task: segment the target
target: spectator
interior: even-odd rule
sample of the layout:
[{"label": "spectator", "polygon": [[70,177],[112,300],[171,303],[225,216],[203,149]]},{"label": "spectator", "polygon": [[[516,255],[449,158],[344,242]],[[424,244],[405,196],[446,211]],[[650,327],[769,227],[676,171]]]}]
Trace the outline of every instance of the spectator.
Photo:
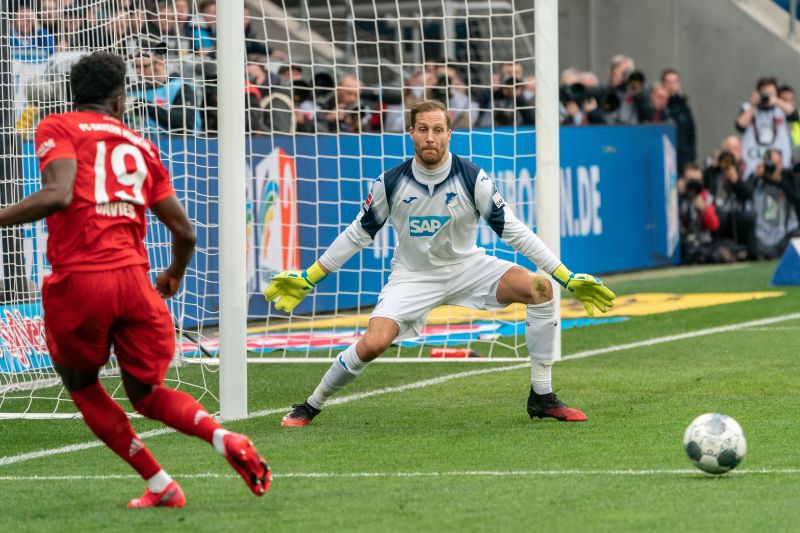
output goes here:
[{"label": "spectator", "polygon": [[522,64],[518,62],[514,63],[503,63],[493,77],[493,90],[489,99],[485,99],[480,106],[483,112],[479,119],[479,125],[483,127],[494,127],[528,125],[535,125],[535,119],[534,102],[525,97],[526,83]]},{"label": "spectator", "polygon": [[[263,111],[263,122],[265,130],[274,133],[313,133],[317,131],[317,117],[323,113],[316,104],[314,91],[308,83],[301,79],[287,79],[285,83],[271,85],[267,95],[260,101],[260,106]],[[350,101],[348,91],[343,91],[345,100]],[[351,80],[343,79],[345,85],[349,84]],[[263,74],[268,77],[269,73],[264,69]],[[331,125],[324,124],[323,130]],[[285,72],[290,73],[291,69]]]},{"label": "spectator", "polygon": [[192,11],[188,0],[174,0],[174,11],[176,19],[178,34],[184,38],[192,39]]},{"label": "spectator", "polygon": [[111,15],[107,28],[108,42],[113,43],[115,53],[125,57],[129,57],[142,46],[139,37],[144,19],[144,13],[138,9],[121,9]]},{"label": "spectator", "polygon": [[755,240],[755,214],[749,207],[751,192],[742,174],[741,147],[737,136],[730,136],[723,141],[722,150],[715,153],[710,164],[704,173],[704,184],[713,197],[719,221],[719,228],[711,235],[721,250],[726,249],[730,258],[740,260],[758,255]]},{"label": "spectator", "polygon": [[[155,42],[162,42],[166,44],[167,60],[177,60],[193,50],[193,44],[191,38],[181,33],[182,27],[179,20],[179,15],[173,0],[156,0],[153,11],[148,11],[149,19],[145,25],[145,31],[150,41]],[[189,33],[187,25],[185,32]]]},{"label": "spectator", "polygon": [[167,73],[163,55],[140,49],[133,58],[137,82],[128,96],[131,109],[127,122],[131,127],[147,134],[155,134],[167,132],[176,133],[193,134],[201,130],[202,124],[195,96],[195,87],[179,78],[170,78]]},{"label": "spectator", "polygon": [[41,27],[56,39],[56,50],[62,50],[69,44],[64,38],[64,33],[62,30],[62,6],[63,2],[60,0],[38,0],[38,19]]},{"label": "spectator", "polygon": [[361,83],[355,75],[347,74],[342,77],[338,83],[336,91],[332,97],[322,105],[321,118],[318,125],[325,131],[332,132],[343,132],[352,133],[359,132],[361,128],[361,110],[360,99]]},{"label": "spectator", "polygon": [[13,13],[8,41],[11,50],[12,66],[12,72],[17,81],[14,100],[16,111],[16,118],[19,118],[22,112],[27,106],[25,96],[26,86],[39,74],[43,71],[45,62],[56,49],[56,43],[55,39],[48,30],[40,25],[36,17],[36,11],[25,4],[21,4]]},{"label": "spectator", "polygon": [[622,55],[614,55],[610,67],[610,74],[608,92],[615,95],[616,104],[606,109],[606,118],[608,123],[623,124],[637,124],[644,121],[649,107],[649,97],[645,83],[645,75],[640,71],[635,70],[635,65],[632,58]]},{"label": "spectator", "polygon": [[289,64],[287,65],[283,65],[278,69],[278,73],[281,84],[290,87],[294,81],[298,81],[303,79],[302,70],[300,66]]},{"label": "spectator", "polygon": [[52,34],[40,24],[36,17],[36,11],[23,3],[13,11],[11,22],[11,32],[8,43],[11,48],[11,57],[14,62],[33,64],[44,63],[56,49],[56,41]]},{"label": "spectator", "polygon": [[257,54],[266,56],[268,55],[266,46],[263,39],[257,37],[251,23],[251,16],[249,7],[245,3],[244,10],[245,40],[245,49],[247,54]]},{"label": "spectator", "polygon": [[770,77],[759,79],[749,102],[743,103],[736,121],[736,129],[743,134],[742,142],[744,158],[746,164],[745,175],[750,176],[755,172],[756,168],[763,160],[764,155],[769,149],[777,150],[782,156],[782,168],[788,168],[791,164],[791,142],[787,125],[788,120],[796,120],[796,111],[793,105],[779,99],[777,95],[777,83],[775,78]]},{"label": "spectator", "polygon": [[682,83],[679,72],[674,69],[666,69],[661,74],[661,82],[668,94],[668,109],[669,115],[676,125],[676,145],[678,168],[682,168],[685,164],[696,160],[696,130],[692,111],[682,90]]},{"label": "spectator", "polygon": [[797,233],[800,214],[800,185],[796,174],[783,166],[784,157],[776,149],[768,149],[747,184],[750,188],[752,207],[755,213],[755,238],[758,258],[770,259],[780,257],[783,252],[790,237]]},{"label": "spectator", "polygon": [[210,55],[214,53],[216,49],[216,0],[202,0],[199,4],[198,8],[199,14],[192,28],[193,50],[202,55]]},{"label": "spectator", "polygon": [[259,100],[267,95],[268,89],[271,85],[269,74],[265,67],[267,58],[264,56],[253,54],[247,56],[246,68],[247,78],[247,84],[256,90]]},{"label": "spectator", "polygon": [[571,125],[605,124],[606,120],[603,112],[598,103],[598,98],[601,93],[597,76],[591,72],[581,72],[573,68],[563,70],[560,76],[560,113],[562,125]]},{"label": "spectator", "polygon": [[[665,122],[672,119],[668,106],[669,100],[669,94],[666,88],[660,83],[655,83],[651,86],[650,93],[650,106],[645,117],[648,122],[653,122],[658,123]],[[682,168],[681,164],[678,168]]]},{"label": "spectator", "polygon": [[435,87],[430,90],[430,98],[443,102],[448,108],[451,115],[451,129],[469,129],[477,118],[479,111],[475,102],[471,100],[468,94],[467,88],[464,84],[457,70],[452,67],[447,67],[444,73],[438,76]]},{"label": "spectator", "polygon": [[[796,166],[800,161],[800,116],[792,116],[788,123],[792,148],[792,161]],[[792,86],[784,85],[779,88],[778,95],[779,99],[788,105],[796,109],[796,96]]]},{"label": "spectator", "polygon": [[269,76],[264,66],[266,60],[266,56],[254,55],[248,55],[246,65],[246,74],[247,78],[245,82],[247,117],[247,131],[259,133],[268,131],[265,120],[265,110],[260,106],[260,102],[269,94],[270,84]]},{"label": "spectator", "polygon": [[316,130],[316,119],[319,109],[314,100],[314,92],[310,85],[305,81],[301,79],[293,81],[292,90],[293,100],[295,111],[296,132],[314,133]]},{"label": "spectator", "polygon": [[693,163],[688,163],[683,171],[677,182],[682,261],[689,264],[719,262],[727,259],[721,256],[712,242],[712,232],[719,228],[719,223],[712,197],[703,185],[703,179],[702,172],[699,166]]},{"label": "spectator", "polygon": [[381,98],[382,102],[382,132],[402,133],[406,131],[405,124],[405,115],[403,103],[403,91],[401,88],[384,86],[382,90]]},{"label": "spectator", "polygon": [[536,84],[535,75],[529,74],[524,77],[523,95],[524,99],[531,102],[535,102],[535,90]]},{"label": "spectator", "polygon": [[617,54],[612,58],[609,71],[609,89],[619,92],[620,99],[624,93],[626,82],[629,73],[634,70],[634,63],[632,58],[621,54]]},{"label": "spectator", "polygon": [[429,97],[428,91],[436,85],[437,79],[436,75],[429,69],[419,69],[410,76],[406,82],[405,86],[407,90],[405,103],[407,109],[411,108],[416,102]]}]

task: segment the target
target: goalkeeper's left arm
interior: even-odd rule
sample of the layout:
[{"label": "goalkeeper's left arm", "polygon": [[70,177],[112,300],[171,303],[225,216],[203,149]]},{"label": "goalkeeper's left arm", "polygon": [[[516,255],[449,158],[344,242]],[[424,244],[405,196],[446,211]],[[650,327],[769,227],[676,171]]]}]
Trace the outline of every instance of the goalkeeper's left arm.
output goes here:
[{"label": "goalkeeper's left arm", "polygon": [[356,219],[338,236],[327,250],[313,265],[302,271],[283,271],[271,277],[272,282],[263,292],[267,301],[273,301],[276,309],[291,312],[314,287],[330,273],[339,270],[350,258],[372,242],[376,234],[383,226],[388,218],[389,210],[381,175],[375,182]]},{"label": "goalkeeper's left arm", "polygon": [[588,315],[593,317],[595,307],[604,313],[612,306],[615,295],[600,279],[588,274],[575,274],[566,267],[533,231],[521,222],[502,198],[494,183],[482,170],[476,181],[475,200],[481,216],[502,240],[528,258],[540,268],[552,276],[557,282],[582,303]]}]

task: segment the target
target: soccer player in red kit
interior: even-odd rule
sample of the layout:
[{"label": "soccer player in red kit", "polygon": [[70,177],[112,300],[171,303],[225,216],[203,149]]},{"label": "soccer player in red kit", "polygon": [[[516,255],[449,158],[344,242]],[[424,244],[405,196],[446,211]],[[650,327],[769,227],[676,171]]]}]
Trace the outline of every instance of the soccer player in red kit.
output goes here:
[{"label": "soccer player in red kit", "polygon": [[[47,116],[36,129],[36,150],[40,161],[42,189],[13,205],[0,210],[0,226],[23,224],[47,217],[48,234],[47,253],[53,272],[43,280],[42,297],[47,344],[55,368],[85,421],[97,437],[137,471],[148,484],[144,496],[130,500],[129,507],[181,507],[186,503],[182,489],[163,469],[135,433],[124,411],[107,393],[97,378],[100,370],[107,361],[113,343],[125,391],[138,413],[208,442],[230,463],[257,496],[269,489],[272,472],[246,436],[224,430],[191,395],[161,385],[175,351],[175,335],[172,320],[163,299],[175,295],[193,253],[196,239],[191,225],[173,190],[168,172],[162,164],[156,146],[122,124],[125,101],[125,63],[119,56],[99,51],[83,58],[72,67],[70,82],[75,112]],[[172,262],[166,270],[157,275],[155,289],[147,278],[149,265],[144,244],[147,207],[172,233]]]}]

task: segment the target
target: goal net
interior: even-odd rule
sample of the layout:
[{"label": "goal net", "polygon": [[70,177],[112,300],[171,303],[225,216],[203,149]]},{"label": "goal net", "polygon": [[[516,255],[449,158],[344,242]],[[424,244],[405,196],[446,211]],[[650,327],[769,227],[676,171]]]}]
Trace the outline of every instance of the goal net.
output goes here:
[{"label": "goal net", "polygon": [[[215,109],[206,95],[214,86],[215,58],[210,50],[198,49],[198,43],[214,43],[201,35],[196,18],[197,2],[176,1],[104,0],[2,0],[0,20],[0,162],[0,205],[8,205],[39,189],[38,161],[34,153],[34,133],[38,124],[45,116],[70,110],[69,72],[73,64],[85,54],[104,49],[124,57],[128,67],[128,99],[126,123],[153,141],[171,173],[175,190],[193,222],[199,238],[196,256],[188,270],[180,293],[168,302],[174,317],[179,348],[165,385],[189,391],[213,411],[218,409],[217,366],[204,364],[205,360],[214,360],[216,355],[204,347],[203,326],[218,321],[215,290],[217,249],[216,190],[217,179]],[[45,342],[40,289],[49,268],[45,254],[47,234],[44,222],[1,230],[2,268],[0,332],[0,417],[74,416],[76,411],[52,366]],[[171,257],[169,232],[149,213],[147,244],[153,276],[168,266]],[[118,377],[118,366],[113,355],[100,375],[107,389],[130,410]]]},{"label": "goal net", "polygon": [[[213,410],[218,409],[219,317],[219,180],[245,179],[246,185],[247,278],[248,362],[325,361],[361,336],[388,273],[396,237],[388,223],[371,245],[323,282],[288,316],[264,302],[262,292],[275,272],[309,266],[356,216],[376,176],[414,155],[407,135],[409,106],[424,97],[445,101],[453,117],[452,151],[486,169],[521,221],[534,228],[535,133],[534,128],[534,0],[371,0],[358,2],[245,0],[245,100],[246,176],[227,175],[219,168],[217,18],[220,0],[0,0],[0,87],[1,205],[8,205],[39,188],[38,162],[33,151],[34,128],[46,114],[69,110],[68,70],[82,55],[97,50],[110,50],[125,57],[129,76],[127,124],[154,141],[172,175],[174,186],[196,229],[199,244],[179,295],[168,301],[176,323],[177,354],[166,384],[188,390]],[[60,386],[45,347],[39,288],[47,272],[45,224],[0,230],[2,265],[0,336],[0,416],[54,416],[75,413],[67,394]],[[495,314],[447,306],[433,309],[421,337],[404,341],[383,356],[421,361],[470,353],[494,360],[522,357],[524,308],[516,305]],[[168,266],[171,240],[164,227],[150,219],[147,242],[153,274]],[[488,253],[534,268],[481,224],[478,240]],[[124,400],[113,355],[102,376],[116,399]]]},{"label": "goal net", "polygon": [[[389,272],[396,236],[388,223],[376,236],[374,243],[319,285],[289,316],[266,304],[260,295],[275,272],[308,267],[358,214],[376,177],[415,154],[407,135],[409,107],[422,98],[435,98],[449,105],[453,126],[451,151],[476,163],[494,177],[501,193],[524,223],[534,228],[534,0],[497,1],[437,0],[390,1],[373,0],[362,2],[262,2],[251,5],[249,23],[253,36],[264,36],[268,56],[248,55],[248,77],[260,102],[250,125],[252,232],[250,322],[248,344],[251,360],[286,361],[328,360],[361,336]],[[432,310],[420,337],[397,342],[381,359],[402,358],[425,361],[446,357],[516,358],[523,355],[524,305],[493,313],[446,305]],[[477,239],[489,254],[536,268],[508,247],[482,221]]]}]

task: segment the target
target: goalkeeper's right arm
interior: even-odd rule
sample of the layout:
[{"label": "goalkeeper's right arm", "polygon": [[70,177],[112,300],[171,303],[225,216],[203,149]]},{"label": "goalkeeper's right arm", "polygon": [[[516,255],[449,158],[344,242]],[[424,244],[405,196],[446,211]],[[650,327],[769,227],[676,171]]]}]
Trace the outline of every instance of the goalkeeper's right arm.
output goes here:
[{"label": "goalkeeper's right arm", "polygon": [[388,219],[389,210],[381,175],[375,182],[357,217],[334,241],[322,256],[310,267],[302,271],[285,271],[271,277],[272,283],[265,289],[264,294],[267,301],[275,301],[275,309],[291,312],[310,291],[328,274],[339,270],[350,258],[372,242],[375,236]]}]

